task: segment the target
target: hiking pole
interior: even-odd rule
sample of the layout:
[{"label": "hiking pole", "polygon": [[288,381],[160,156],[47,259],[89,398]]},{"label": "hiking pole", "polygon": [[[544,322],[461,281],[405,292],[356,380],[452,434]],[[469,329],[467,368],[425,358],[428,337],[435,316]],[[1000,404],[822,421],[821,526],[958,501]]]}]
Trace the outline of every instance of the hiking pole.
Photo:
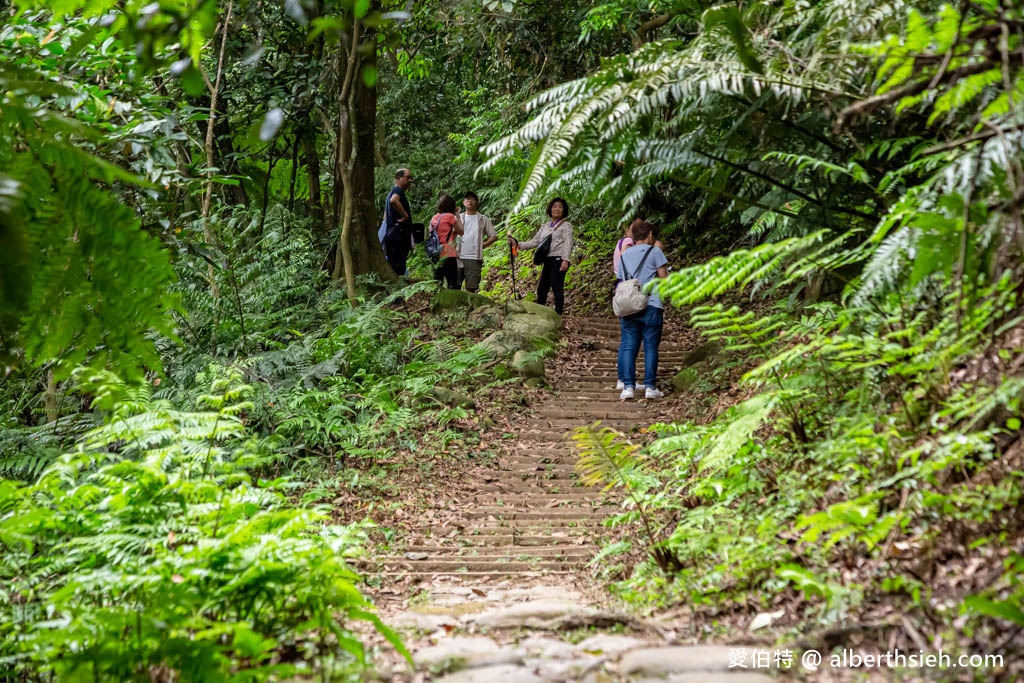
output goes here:
[{"label": "hiking pole", "polygon": [[513,239],[509,242],[510,250],[510,262],[512,274],[512,278],[513,290],[515,295],[515,299],[518,300],[519,296],[516,281],[516,273],[515,258],[518,252],[518,242]]}]

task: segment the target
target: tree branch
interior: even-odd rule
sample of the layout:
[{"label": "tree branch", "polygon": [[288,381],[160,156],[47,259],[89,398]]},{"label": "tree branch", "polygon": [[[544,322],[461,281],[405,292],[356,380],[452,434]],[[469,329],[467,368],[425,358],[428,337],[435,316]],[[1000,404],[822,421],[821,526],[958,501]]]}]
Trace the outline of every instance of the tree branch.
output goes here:
[{"label": "tree branch", "polygon": [[648,36],[659,28],[667,24],[674,18],[681,13],[677,11],[675,12],[667,12],[656,16],[646,21],[639,26],[634,33],[633,38],[634,49],[638,49],[648,41]]},{"label": "tree branch", "polygon": [[[781,182],[764,173],[755,170],[727,159],[693,147],[694,152],[712,160],[744,173],[754,176],[805,201],[819,207],[824,207],[823,202],[816,198],[791,186]],[[875,220],[877,216],[868,213],[842,207],[833,207],[836,212],[859,217],[869,220]]]}]

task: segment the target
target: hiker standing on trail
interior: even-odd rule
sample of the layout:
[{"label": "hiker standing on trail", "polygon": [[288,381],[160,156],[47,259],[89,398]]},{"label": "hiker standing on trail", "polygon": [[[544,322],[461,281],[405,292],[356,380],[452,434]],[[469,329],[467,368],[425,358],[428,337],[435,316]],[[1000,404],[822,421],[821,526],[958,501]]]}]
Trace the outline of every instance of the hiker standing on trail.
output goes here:
[{"label": "hiker standing on trail", "polygon": [[623,237],[619,239],[613,252],[613,274],[615,275],[617,283],[622,281],[618,275],[620,259],[623,252],[635,243],[633,237],[632,231],[634,226],[642,222],[642,219],[637,218],[624,228]]},{"label": "hiker standing on trail", "polygon": [[460,215],[464,230],[459,251],[459,258],[464,275],[459,278],[460,283],[464,278],[467,291],[474,293],[478,291],[481,279],[483,260],[483,250],[499,239],[490,219],[477,211],[479,203],[479,199],[475,192],[469,191],[464,196],[463,205],[466,211]]},{"label": "hiker standing on trail", "polygon": [[[656,377],[658,365],[658,349],[661,340],[663,324],[663,304],[656,289],[649,294],[646,309],[632,315],[620,318],[621,338],[617,363],[619,376],[623,384],[620,400],[634,399],[635,395],[636,361],[642,339],[645,357],[643,385],[646,399],[662,398],[664,394],[656,388]],[[620,259],[618,275],[619,280],[638,279],[642,285],[654,279],[667,277],[667,259],[661,249],[655,246],[656,238],[653,226],[644,221],[632,226],[634,245],[623,252]]]},{"label": "hiker standing on trail", "polygon": [[568,221],[569,207],[563,198],[554,198],[549,204],[546,212],[550,221],[543,224],[531,240],[519,243],[511,234],[507,232],[508,240],[518,245],[519,249],[537,249],[534,260],[535,264],[543,266],[537,289],[537,304],[546,305],[549,291],[554,292],[554,310],[561,316],[564,306],[564,284],[573,245],[573,225]]},{"label": "hiker standing on trail", "polygon": [[[613,273],[615,276],[615,281],[612,287],[610,296],[614,297],[615,292],[622,280],[619,274],[619,269],[621,257],[623,252],[635,243],[633,237],[632,231],[634,226],[643,222],[642,219],[637,218],[624,228],[623,235],[618,241],[613,252]],[[623,373],[621,364],[619,364],[616,389],[621,390],[625,388]],[[645,389],[644,385],[638,385],[635,389],[640,390]],[[620,349],[621,347],[621,331],[620,333]],[[620,330],[621,328],[621,318],[620,320]]]},{"label": "hiker standing on trail", "polygon": [[410,170],[402,168],[396,172],[395,184],[388,193],[385,204],[385,234],[382,242],[387,260],[398,276],[406,275],[408,256],[413,247],[411,207],[405,193],[413,181]]},{"label": "hiker standing on trail", "polygon": [[434,272],[435,279],[440,280],[444,279],[449,289],[458,289],[457,270],[458,253],[455,242],[456,235],[464,235],[464,228],[463,223],[458,214],[455,200],[447,194],[441,194],[437,206],[437,213],[432,217],[429,228],[431,232],[436,231],[442,248],[440,254],[441,261]]}]

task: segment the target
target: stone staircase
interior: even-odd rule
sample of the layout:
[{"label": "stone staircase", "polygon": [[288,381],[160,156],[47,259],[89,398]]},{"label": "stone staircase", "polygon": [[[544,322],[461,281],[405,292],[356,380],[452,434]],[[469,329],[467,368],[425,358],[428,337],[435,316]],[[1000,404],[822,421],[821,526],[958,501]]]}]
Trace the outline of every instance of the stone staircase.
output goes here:
[{"label": "stone staircase", "polygon": [[[444,525],[432,524],[415,529],[403,554],[377,558],[384,576],[429,579],[449,574],[480,581],[576,574],[594,555],[602,521],[617,510],[616,502],[597,489],[580,486],[573,471],[577,456],[567,436],[572,429],[597,421],[626,433],[662,420],[657,401],[620,401],[615,389],[619,323],[615,318],[587,318],[577,321],[582,334],[573,341],[583,349],[582,365],[571,376],[555,379],[555,389],[518,424],[518,438],[510,443],[498,464],[481,474],[482,480],[463,501],[454,501],[457,517]],[[686,351],[665,337],[661,344],[659,378],[670,378],[677,370]],[[643,352],[638,358],[638,373],[642,379]]]},{"label": "stone staircase", "polygon": [[[620,508],[597,489],[580,487],[573,470],[576,459],[566,431],[597,421],[629,432],[669,418],[664,401],[619,402],[616,383],[617,319],[583,319],[578,334],[572,334],[572,352],[557,360],[551,378],[557,390],[545,396],[518,425],[518,439],[510,440],[497,465],[481,469],[463,501],[444,501],[445,522],[423,525],[412,533],[403,554],[382,559],[382,594],[374,596],[383,619],[401,633],[414,659],[411,668],[377,639],[372,680],[389,683],[757,683],[773,683],[768,671],[734,669],[735,645],[710,645],[694,638],[687,625],[672,618],[643,621],[603,604],[607,601],[588,579],[586,567],[605,533],[600,523]],[[670,378],[684,358],[683,349],[666,338],[661,347],[661,377]],[[404,579],[417,585],[391,588]]]}]

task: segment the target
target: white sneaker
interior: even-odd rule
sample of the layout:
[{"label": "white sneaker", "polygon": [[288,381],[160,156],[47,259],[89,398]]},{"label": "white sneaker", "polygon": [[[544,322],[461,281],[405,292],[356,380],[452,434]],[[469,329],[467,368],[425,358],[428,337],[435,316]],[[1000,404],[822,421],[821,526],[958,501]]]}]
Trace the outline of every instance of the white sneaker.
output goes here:
[{"label": "white sneaker", "polygon": [[652,387],[648,387],[650,388],[646,388],[645,395],[645,399],[659,399],[665,397],[663,392]]},{"label": "white sneaker", "polygon": [[623,381],[619,380],[616,385],[616,390],[622,390],[626,387],[625,386]]},{"label": "white sneaker", "polygon": [[635,397],[634,389],[631,387],[625,387],[620,394],[620,400],[634,399]]}]

